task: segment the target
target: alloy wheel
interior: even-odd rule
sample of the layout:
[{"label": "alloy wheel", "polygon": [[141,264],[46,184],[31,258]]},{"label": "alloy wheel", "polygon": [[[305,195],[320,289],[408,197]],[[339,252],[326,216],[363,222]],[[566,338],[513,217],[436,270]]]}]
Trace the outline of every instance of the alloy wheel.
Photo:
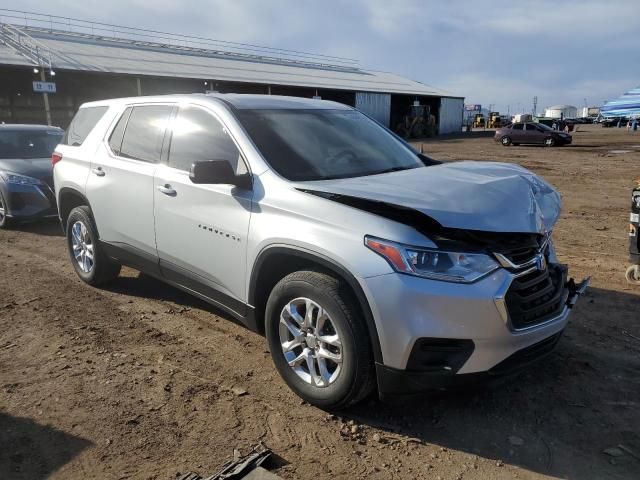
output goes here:
[{"label": "alloy wheel", "polygon": [[4,220],[6,215],[5,210],[5,206],[3,200],[2,195],[0,195],[0,225],[2,224]]},{"label": "alloy wheel", "polygon": [[288,364],[298,376],[306,383],[316,387],[326,387],[337,381],[342,369],[342,342],[333,322],[325,309],[314,301],[308,298],[301,297],[290,301],[284,307],[280,315],[279,330],[279,336],[283,354]]},{"label": "alloy wheel", "polygon": [[71,240],[74,257],[83,273],[90,273],[94,266],[94,247],[88,229],[84,223],[80,221],[76,221],[73,225],[71,229],[72,236]]}]

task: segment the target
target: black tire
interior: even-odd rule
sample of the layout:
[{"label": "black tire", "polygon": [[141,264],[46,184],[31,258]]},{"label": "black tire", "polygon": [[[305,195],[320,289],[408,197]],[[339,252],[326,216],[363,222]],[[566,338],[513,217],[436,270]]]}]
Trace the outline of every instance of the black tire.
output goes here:
[{"label": "black tire", "polygon": [[549,137],[545,139],[545,141],[544,145],[548,147],[552,147],[556,145],[556,142],[554,138],[553,137]]},{"label": "black tire", "polygon": [[[110,259],[104,252],[98,240],[97,230],[94,223],[90,209],[86,206],[81,206],[73,209],[68,216],[66,228],[67,246],[71,262],[78,276],[86,283],[93,286],[98,286],[109,282],[118,277],[122,266]],[[80,224],[84,226],[86,234],[86,243],[92,245],[93,255],[92,266],[86,272],[74,255],[73,238],[74,234],[73,231],[75,224]]]},{"label": "black tire", "polygon": [[0,191],[0,229],[7,229],[11,228],[14,222],[12,218],[6,216],[7,208],[5,199]]},{"label": "black tire", "polygon": [[501,139],[501,144],[504,146],[510,146],[512,143],[511,138],[508,136],[503,136]]},{"label": "black tire", "polygon": [[[373,356],[369,334],[351,290],[346,283],[330,275],[315,271],[298,271],[288,275],[278,282],[272,291],[267,302],[265,314],[265,329],[270,352],[276,368],[286,383],[296,394],[309,403],[324,409],[343,409],[362,400],[372,392],[375,386],[375,377]],[[324,309],[341,342],[342,361],[339,374],[333,383],[323,386],[312,385],[301,378],[289,364],[283,351],[280,336],[280,317],[285,307],[293,301],[302,297],[311,300]]]}]

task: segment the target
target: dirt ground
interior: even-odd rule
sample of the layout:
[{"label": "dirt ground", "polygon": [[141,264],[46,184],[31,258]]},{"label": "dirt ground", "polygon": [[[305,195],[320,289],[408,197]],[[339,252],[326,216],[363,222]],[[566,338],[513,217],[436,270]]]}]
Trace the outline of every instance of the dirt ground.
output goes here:
[{"label": "dirt ground", "polygon": [[531,369],[503,385],[484,391],[453,394],[403,405],[385,405],[373,399],[346,412],[326,412],[305,404],[288,390],[273,368],[264,339],[236,324],[198,300],[126,268],[119,280],[102,291],[81,284],[69,263],[57,223],[24,226],[0,235],[0,479],[73,479],[106,478],[172,479],[189,470],[209,475],[232,456],[235,447],[243,452],[262,441],[277,454],[276,473],[286,479],[334,478],[523,479],[561,478],[582,479],[640,479],[640,287],[627,286],[623,277],[627,261],[627,223],[631,189],[640,172],[640,134],[595,126],[581,126],[571,146],[553,149],[538,147],[502,147],[486,137],[429,141],[424,149],[436,158],[517,162],[548,179],[562,193],[565,209],[554,234],[558,253],[577,279],[592,275],[592,288],[577,306],[556,352]]}]

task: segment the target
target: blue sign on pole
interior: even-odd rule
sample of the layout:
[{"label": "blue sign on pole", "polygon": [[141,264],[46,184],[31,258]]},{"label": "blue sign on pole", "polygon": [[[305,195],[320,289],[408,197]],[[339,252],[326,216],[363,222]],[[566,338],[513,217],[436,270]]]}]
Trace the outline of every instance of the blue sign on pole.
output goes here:
[{"label": "blue sign on pole", "polygon": [[53,82],[33,81],[33,92],[48,93],[56,93],[56,84]]}]

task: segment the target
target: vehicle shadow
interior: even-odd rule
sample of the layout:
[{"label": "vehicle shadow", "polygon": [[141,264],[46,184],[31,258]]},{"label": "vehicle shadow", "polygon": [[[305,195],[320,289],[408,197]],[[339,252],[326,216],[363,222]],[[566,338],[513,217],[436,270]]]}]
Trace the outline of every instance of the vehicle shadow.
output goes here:
[{"label": "vehicle shadow", "polygon": [[60,237],[64,236],[59,219],[47,219],[33,222],[18,223],[11,228],[16,231],[31,233],[44,236],[51,236]]},{"label": "vehicle shadow", "polygon": [[[640,324],[637,320],[637,313],[640,309],[640,296],[593,288],[576,308],[569,325],[556,350],[550,355],[519,375],[482,390],[472,390],[389,403],[375,401],[341,412],[345,418],[388,431],[391,438],[407,442],[411,439],[514,465],[536,472],[570,479],[637,478],[640,471],[640,372]],[[634,453],[614,458],[605,454],[603,450],[621,444]]]},{"label": "vehicle shadow", "polygon": [[48,426],[41,425],[29,418],[17,417],[0,412],[0,478],[16,480],[22,479],[35,480],[49,478],[51,474],[70,461],[84,450],[91,446],[92,442],[83,438],[60,431]]},{"label": "vehicle shadow", "polygon": [[169,302],[188,309],[199,309],[207,311],[222,318],[244,326],[242,323],[223,310],[196,297],[153,277],[140,272],[135,272],[134,276],[121,276],[114,281],[100,288],[123,295]]}]

